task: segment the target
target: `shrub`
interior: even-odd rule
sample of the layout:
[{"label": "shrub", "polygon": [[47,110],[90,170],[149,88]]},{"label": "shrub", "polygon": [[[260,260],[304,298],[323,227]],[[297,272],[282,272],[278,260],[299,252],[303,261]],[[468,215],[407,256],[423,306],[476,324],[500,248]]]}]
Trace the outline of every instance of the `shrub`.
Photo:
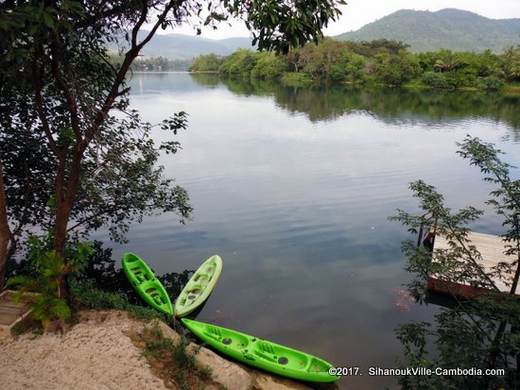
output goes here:
[{"label": "shrub", "polygon": [[214,54],[209,54],[205,55],[201,55],[195,58],[189,69],[192,72],[218,72],[220,67],[224,61],[223,58]]},{"label": "shrub", "polygon": [[239,76],[244,77],[249,76],[251,71],[256,64],[258,58],[258,54],[250,50],[244,49],[239,49],[225,59],[219,69],[220,73],[227,76]]},{"label": "shrub", "polygon": [[422,77],[422,82],[426,85],[433,88],[440,89],[454,89],[453,85],[449,82],[446,76],[442,73],[429,71],[424,73]]},{"label": "shrub", "polygon": [[65,320],[71,317],[71,310],[66,300],[61,297],[60,290],[64,284],[65,278],[70,274],[84,267],[86,261],[92,250],[90,243],[79,243],[73,246],[67,246],[65,253],[67,261],[54,250],[48,250],[50,240],[50,236],[42,238],[34,236],[29,238],[27,257],[25,261],[25,269],[27,273],[14,275],[8,279],[7,286],[17,288],[16,299],[25,301],[31,304],[33,318],[41,322],[43,329],[47,330],[52,322]]},{"label": "shrub", "polygon": [[335,64],[330,67],[330,72],[329,76],[330,80],[335,81],[343,81],[347,78],[347,74],[348,75],[346,66],[342,66],[341,64]]},{"label": "shrub", "polygon": [[397,87],[409,81],[419,74],[421,68],[416,58],[409,54],[405,53],[400,53],[396,55],[390,55],[385,53],[376,56],[376,63],[374,75],[379,82],[386,85]]},{"label": "shrub", "polygon": [[491,76],[481,79],[480,84],[481,84],[481,88],[487,91],[497,91],[501,89],[504,85],[504,82],[497,78],[498,77]]},{"label": "shrub", "polygon": [[258,54],[258,57],[255,65],[251,71],[251,77],[259,79],[275,79],[280,77],[287,69],[287,65],[285,61],[280,57],[270,52],[263,52]]},{"label": "shrub", "polygon": [[93,280],[87,280],[81,281],[73,280],[70,284],[71,293],[75,300],[78,306],[91,309],[113,309],[126,311],[131,315],[137,318],[144,319],[158,319],[167,320],[164,315],[150,308],[143,306],[131,304],[125,294],[120,293],[103,291],[97,288]]}]

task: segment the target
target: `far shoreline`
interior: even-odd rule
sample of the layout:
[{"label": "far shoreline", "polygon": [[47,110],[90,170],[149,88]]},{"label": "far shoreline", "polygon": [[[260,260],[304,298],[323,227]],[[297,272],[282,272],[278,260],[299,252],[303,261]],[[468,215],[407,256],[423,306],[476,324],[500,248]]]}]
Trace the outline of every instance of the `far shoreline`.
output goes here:
[{"label": "far shoreline", "polygon": [[197,71],[193,72],[188,70],[184,71],[180,70],[178,71],[134,71],[131,73],[136,74],[212,74],[219,75],[219,71]]},{"label": "far shoreline", "polygon": [[[350,82],[338,82],[333,85],[354,86],[358,88],[385,88],[409,90],[439,91],[440,92],[468,92],[493,93],[507,95],[520,95],[520,86],[514,83],[504,85],[500,90],[494,91],[487,91],[482,89],[471,87],[461,87],[453,89],[440,89],[427,86],[423,84],[411,83],[406,83],[399,87],[393,87],[382,84],[373,84],[369,85],[365,84],[358,84]],[[216,75],[220,77],[226,77],[217,71],[191,71],[188,70],[184,71],[134,71],[133,74],[188,74],[192,75],[203,74],[207,74]],[[309,83],[302,83],[299,87],[306,87],[319,84],[319,81],[314,80]],[[259,80],[263,82],[267,80]]]}]

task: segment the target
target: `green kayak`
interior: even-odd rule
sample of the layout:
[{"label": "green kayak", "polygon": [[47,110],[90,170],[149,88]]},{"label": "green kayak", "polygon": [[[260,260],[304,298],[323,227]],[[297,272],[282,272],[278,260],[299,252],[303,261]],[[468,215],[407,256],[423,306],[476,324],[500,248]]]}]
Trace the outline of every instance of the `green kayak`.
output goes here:
[{"label": "green kayak", "polygon": [[329,369],[333,366],[329,363],[312,355],[242,333],[222,327],[183,318],[182,323],[193,333],[202,340],[220,352],[246,364],[283,376],[295,379],[312,382],[332,382],[340,378],[329,374]]},{"label": "green kayak", "polygon": [[214,255],[205,261],[195,272],[177,298],[175,306],[175,316],[180,318],[189,314],[199,307],[209,296],[214,288],[219,278],[222,271],[223,265],[222,259],[218,255]]},{"label": "green kayak", "polygon": [[144,301],[157,310],[168,315],[173,316],[173,307],[169,297],[163,285],[155,276],[148,265],[138,256],[132,253],[124,253],[122,260],[122,267],[128,279],[134,288]]}]

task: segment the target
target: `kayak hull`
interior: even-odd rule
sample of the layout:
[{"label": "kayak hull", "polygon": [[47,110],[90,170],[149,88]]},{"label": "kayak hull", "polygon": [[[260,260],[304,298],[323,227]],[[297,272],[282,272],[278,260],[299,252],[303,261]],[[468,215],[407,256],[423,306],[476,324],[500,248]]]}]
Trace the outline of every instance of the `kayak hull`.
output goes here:
[{"label": "kayak hull", "polygon": [[153,308],[161,312],[170,316],[173,316],[173,306],[169,297],[163,285],[156,277],[144,260],[135,254],[130,252],[123,254],[122,263],[122,267],[126,276],[140,297]]},{"label": "kayak hull", "polygon": [[294,379],[311,382],[334,382],[340,378],[329,374],[329,369],[333,367],[330,363],[309,354],[262,339],[222,327],[183,318],[181,321],[192,333],[218,351],[245,364],[276,374]]},{"label": "kayak hull", "polygon": [[177,298],[174,311],[176,317],[181,318],[193,312],[205,302],[213,290],[221,274],[223,266],[222,259],[217,254],[205,260],[202,264],[195,272]]}]

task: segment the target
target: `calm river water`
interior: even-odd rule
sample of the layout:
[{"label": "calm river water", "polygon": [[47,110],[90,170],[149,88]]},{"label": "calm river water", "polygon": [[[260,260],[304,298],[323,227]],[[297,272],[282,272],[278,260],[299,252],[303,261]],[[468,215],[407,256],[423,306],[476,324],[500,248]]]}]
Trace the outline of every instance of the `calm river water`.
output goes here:
[{"label": "calm river water", "polygon": [[[341,388],[367,389],[397,386],[395,379],[368,377],[368,366],[395,367],[401,355],[401,346],[393,332],[398,325],[413,320],[430,320],[438,308],[434,305],[418,305],[407,300],[401,286],[411,277],[403,269],[405,262],[399,243],[410,236],[397,224],[386,219],[398,208],[413,210],[418,206],[408,190],[408,182],[420,178],[440,188],[453,208],[472,204],[483,208],[490,187],[482,182],[478,170],[456,155],[457,144],[467,133],[500,145],[511,162],[520,163],[520,98],[470,93],[368,91],[334,88],[297,89],[273,84],[223,81],[214,76],[179,74],[137,74],[133,76],[131,102],[149,122],[157,122],[180,109],[189,113],[189,129],[177,137],[183,148],[175,157],[163,157],[166,173],[188,190],[194,209],[193,219],[183,226],[171,215],[150,218],[130,229],[128,245],[114,245],[115,257],[129,249],[143,255],[158,273],[195,269],[202,260],[217,252],[224,259],[224,270],[219,284],[198,318],[268,339],[321,356],[339,366],[360,366],[363,377],[342,379]],[[500,224],[489,212],[473,228],[481,232],[500,233]]]}]

